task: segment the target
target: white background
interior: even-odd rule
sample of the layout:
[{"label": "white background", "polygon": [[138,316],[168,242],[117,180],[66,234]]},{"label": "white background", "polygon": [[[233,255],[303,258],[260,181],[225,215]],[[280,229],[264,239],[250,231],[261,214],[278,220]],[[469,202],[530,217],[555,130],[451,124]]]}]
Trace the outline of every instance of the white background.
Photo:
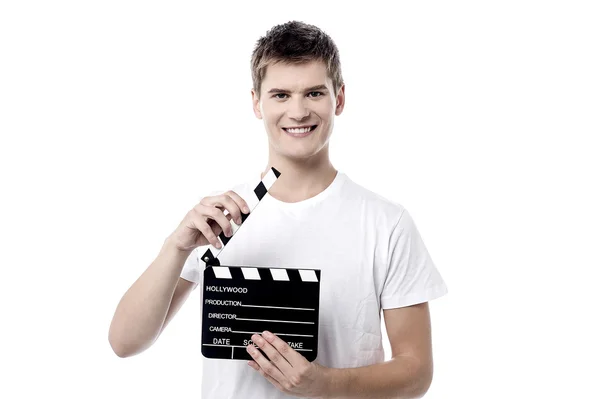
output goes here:
[{"label": "white background", "polygon": [[333,165],[359,184],[404,205],[412,214],[432,257],[449,287],[449,295],[431,302],[435,373],[427,398],[483,398],[600,397],[597,383],[600,331],[598,327],[599,207],[600,14],[594,1],[370,2],[353,5],[343,2],[229,2],[208,6],[199,2],[113,1],[4,1],[0,7],[0,60],[1,286],[2,320],[0,397],[109,398],[198,397],[201,371],[199,290],[194,293],[154,346],[133,358],[119,359],[108,345],[108,327],[121,296],[154,259],[164,240],[205,193],[234,184],[267,167],[267,140],[262,121],[255,118],[251,106],[250,57],[256,40],[274,25],[295,19],[320,26],[339,47],[346,86],[346,108],[336,120],[330,148]]}]

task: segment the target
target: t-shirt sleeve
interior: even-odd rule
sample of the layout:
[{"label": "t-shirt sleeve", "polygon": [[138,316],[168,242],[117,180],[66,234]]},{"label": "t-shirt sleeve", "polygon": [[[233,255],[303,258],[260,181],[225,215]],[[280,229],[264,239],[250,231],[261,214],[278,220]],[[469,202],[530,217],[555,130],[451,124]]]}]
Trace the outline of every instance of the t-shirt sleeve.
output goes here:
[{"label": "t-shirt sleeve", "polygon": [[382,309],[405,307],[429,301],[447,294],[447,287],[431,258],[416,226],[413,219],[406,209],[403,209],[400,218],[391,234],[387,262],[387,272],[381,295],[381,305]]},{"label": "t-shirt sleeve", "polygon": [[191,282],[198,284],[200,283],[200,263],[198,257],[198,251],[197,253],[198,248],[194,248],[186,260],[183,267],[180,277]]}]

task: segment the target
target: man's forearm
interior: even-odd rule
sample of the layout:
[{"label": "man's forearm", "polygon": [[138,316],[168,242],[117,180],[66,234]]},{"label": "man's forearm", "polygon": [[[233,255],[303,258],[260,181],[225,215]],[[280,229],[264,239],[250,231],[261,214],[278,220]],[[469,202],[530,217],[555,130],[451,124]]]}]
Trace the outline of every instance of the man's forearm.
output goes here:
[{"label": "man's forearm", "polygon": [[431,383],[433,372],[431,363],[423,364],[413,357],[408,357],[397,356],[389,361],[382,363],[356,368],[328,369],[330,382],[330,392],[323,398],[346,398],[409,399],[422,397],[427,391]]},{"label": "man's forearm", "polygon": [[109,329],[109,341],[115,352],[121,357],[132,356],[148,348],[155,340],[160,332],[170,306],[172,297],[185,261],[191,251],[187,252],[179,251],[166,239],[158,256],[146,270],[127,291],[119,303]]}]

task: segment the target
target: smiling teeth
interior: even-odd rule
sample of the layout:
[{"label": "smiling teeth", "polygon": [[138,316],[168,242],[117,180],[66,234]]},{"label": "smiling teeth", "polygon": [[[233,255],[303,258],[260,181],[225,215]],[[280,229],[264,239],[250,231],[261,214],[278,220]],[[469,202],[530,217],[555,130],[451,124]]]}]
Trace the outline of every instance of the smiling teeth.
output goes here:
[{"label": "smiling teeth", "polygon": [[284,129],[287,131],[291,133],[305,133],[311,130],[311,127],[307,127],[309,128],[299,129]]}]

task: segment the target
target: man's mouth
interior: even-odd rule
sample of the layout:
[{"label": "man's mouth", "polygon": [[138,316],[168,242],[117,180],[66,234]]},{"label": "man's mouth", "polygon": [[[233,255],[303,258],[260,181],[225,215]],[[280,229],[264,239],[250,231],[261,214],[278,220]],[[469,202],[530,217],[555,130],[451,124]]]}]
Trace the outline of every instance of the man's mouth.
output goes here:
[{"label": "man's mouth", "polygon": [[311,125],[313,126],[298,128],[291,127],[285,128],[287,127],[281,128],[283,129],[287,132],[293,134],[301,134],[309,132],[314,131],[318,125]]}]

